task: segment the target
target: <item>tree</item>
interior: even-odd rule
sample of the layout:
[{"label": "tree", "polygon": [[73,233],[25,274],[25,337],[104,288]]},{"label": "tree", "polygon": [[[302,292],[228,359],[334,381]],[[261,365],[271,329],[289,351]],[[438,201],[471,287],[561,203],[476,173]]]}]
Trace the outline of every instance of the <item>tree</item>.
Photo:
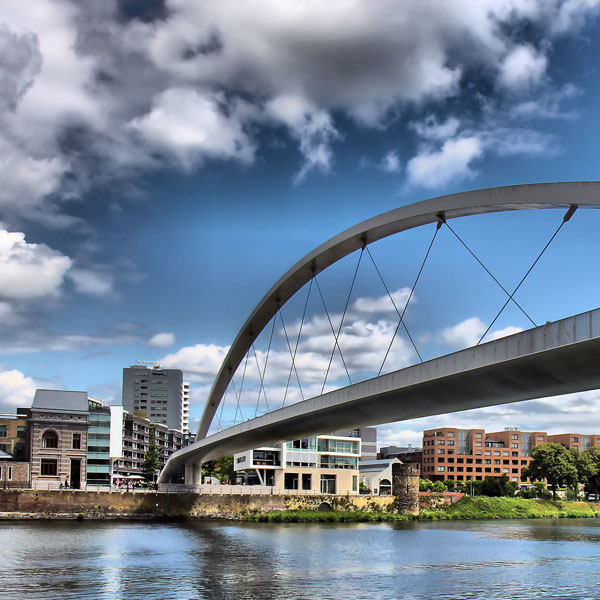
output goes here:
[{"label": "tree", "polygon": [[431,490],[437,493],[441,493],[446,492],[446,487],[443,482],[438,480],[438,481],[433,482]]},{"label": "tree", "polygon": [[560,444],[554,443],[547,443],[535,447],[532,452],[532,461],[527,468],[522,469],[521,476],[522,481],[529,477],[532,481],[539,481],[542,479],[546,479],[552,491],[553,497],[555,500],[557,487],[565,485],[575,487],[577,484],[578,474],[577,469],[574,463],[573,456],[565,447]]},{"label": "tree", "polygon": [[456,484],[455,480],[451,478],[448,478],[443,482],[445,486],[448,491],[454,491]]},{"label": "tree", "polygon": [[142,473],[147,483],[154,482],[156,474],[160,467],[159,452],[153,432],[150,437],[148,447],[145,453],[144,460],[142,464]]},{"label": "tree", "polygon": [[422,492],[427,492],[431,491],[433,484],[431,480],[427,479],[420,479],[419,484],[419,491]]},{"label": "tree", "polygon": [[496,497],[506,496],[510,497],[514,496],[516,490],[517,484],[509,481],[507,475],[503,475],[500,477],[486,477],[482,482],[479,491],[481,495]]},{"label": "tree", "polygon": [[[600,448],[593,447],[582,453],[582,458],[587,469],[582,473],[587,477],[583,478],[580,476],[579,482],[586,484],[585,489],[587,493],[596,494],[600,494]],[[581,463],[578,467],[578,472],[581,467]]]},{"label": "tree", "polygon": [[202,465],[202,473],[203,477],[213,477],[217,479],[222,483],[235,481],[235,472],[233,466],[233,455],[229,455],[224,457],[206,462]]}]

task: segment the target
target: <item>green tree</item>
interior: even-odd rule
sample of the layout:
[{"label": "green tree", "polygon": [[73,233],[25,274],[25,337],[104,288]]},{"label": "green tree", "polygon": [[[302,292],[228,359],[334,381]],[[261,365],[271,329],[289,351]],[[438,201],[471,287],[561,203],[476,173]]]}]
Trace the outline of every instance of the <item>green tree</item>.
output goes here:
[{"label": "green tree", "polygon": [[142,473],[147,483],[154,482],[156,474],[160,467],[159,452],[153,432],[150,437],[148,447],[145,453],[142,465]]},{"label": "green tree", "polygon": [[517,486],[515,482],[510,482],[508,478],[505,474],[500,477],[486,477],[481,484],[479,491],[481,495],[496,497],[506,496],[510,497],[514,496]]},{"label": "green tree", "polygon": [[535,447],[532,452],[532,461],[527,468],[522,469],[521,476],[522,481],[529,478],[533,481],[539,481],[544,478],[547,481],[552,491],[553,498],[556,498],[556,490],[558,486],[570,486],[575,487],[577,483],[578,475],[577,469],[574,463],[573,456],[565,447],[560,444],[554,443],[547,443]]},{"label": "green tree", "polygon": [[228,456],[205,462],[202,466],[202,473],[203,477],[213,477],[217,479],[222,483],[232,483],[235,479],[235,472],[233,466],[233,455],[228,455]]},{"label": "green tree", "polygon": [[448,478],[443,482],[445,486],[448,491],[454,491],[456,486],[456,483],[454,479],[450,478]]},{"label": "green tree", "polygon": [[446,492],[446,487],[443,482],[438,480],[438,481],[433,482],[431,490],[437,493],[441,493]]},{"label": "green tree", "polygon": [[[600,448],[593,447],[581,454],[583,455],[587,465],[587,469],[583,474],[585,478],[580,477],[579,481],[586,484],[585,489],[587,493],[598,494],[600,493]],[[581,466],[580,464],[578,471]]]},{"label": "green tree", "polygon": [[433,484],[431,480],[427,479],[420,479],[419,484],[419,491],[424,492],[426,492],[431,491]]}]

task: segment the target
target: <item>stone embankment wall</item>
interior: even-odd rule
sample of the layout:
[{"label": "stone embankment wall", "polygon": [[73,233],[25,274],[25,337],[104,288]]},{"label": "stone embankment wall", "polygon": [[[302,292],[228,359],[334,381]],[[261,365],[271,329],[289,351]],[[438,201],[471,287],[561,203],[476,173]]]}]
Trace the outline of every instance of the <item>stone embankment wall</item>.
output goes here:
[{"label": "stone embankment wall", "polygon": [[74,518],[80,515],[89,518],[212,518],[236,519],[253,512],[302,509],[315,510],[325,503],[335,510],[389,511],[398,512],[397,499],[392,496],[382,497],[360,496],[323,496],[260,495],[211,495],[186,493],[176,494],[156,493],[63,491],[53,490],[0,490],[0,517],[7,518],[29,517],[48,518]]}]

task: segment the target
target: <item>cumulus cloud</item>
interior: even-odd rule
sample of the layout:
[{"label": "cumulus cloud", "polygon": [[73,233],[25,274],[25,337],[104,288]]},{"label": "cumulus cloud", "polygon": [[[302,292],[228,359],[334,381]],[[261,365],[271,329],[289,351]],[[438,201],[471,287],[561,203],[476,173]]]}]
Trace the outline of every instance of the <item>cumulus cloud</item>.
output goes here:
[{"label": "cumulus cloud", "polygon": [[[473,346],[479,341],[481,337],[487,329],[487,325],[478,317],[471,317],[453,326],[444,329],[441,333],[443,340],[449,345],[454,348],[463,348]],[[522,328],[515,326],[508,326],[502,329],[491,331],[485,339],[494,340],[523,331]]]},{"label": "cumulus cloud", "polygon": [[473,177],[474,173],[471,167],[471,163],[482,156],[483,150],[481,141],[475,136],[446,140],[439,151],[424,150],[410,160],[407,165],[408,181],[410,185],[433,188],[442,186],[454,181]]},{"label": "cumulus cloud", "polygon": [[[140,8],[139,19],[117,2],[78,3],[37,0],[35,12],[21,0],[3,0],[0,28],[0,171],[3,182],[0,207],[11,219],[35,219],[56,227],[74,223],[64,215],[63,199],[77,197],[95,183],[123,178],[168,164],[191,170],[210,160],[230,160],[247,164],[253,161],[266,131],[285,128],[303,156],[294,177],[298,183],[314,171],[329,173],[334,165],[334,143],[343,140],[341,123],[350,118],[362,127],[383,128],[409,108],[435,110],[448,98],[472,98],[472,89],[509,94],[524,115],[540,97],[556,95],[549,73],[554,38],[575,32],[598,13],[597,0],[530,1],[460,0],[448,6],[432,0],[409,2],[350,0],[326,4],[314,0],[293,4],[264,0],[242,5],[234,0],[206,4],[188,0],[170,0],[156,13]],[[460,135],[456,117],[428,118],[414,126],[418,137],[436,145],[423,147],[407,168],[408,183],[426,186],[427,176],[439,171],[429,188],[472,175],[472,163],[481,156],[483,143],[477,135]],[[390,153],[381,166],[395,172],[400,164]],[[540,33],[528,40],[513,34],[530,28]]]},{"label": "cumulus cloud", "polygon": [[539,84],[546,71],[548,64],[548,59],[543,52],[530,45],[519,45],[512,49],[504,59],[500,68],[498,80],[499,85],[513,91],[521,91],[532,88]]},{"label": "cumulus cloud", "polygon": [[0,228],[0,298],[7,300],[27,300],[57,295],[62,284],[66,273],[71,266],[72,262],[70,258],[43,244],[33,244],[25,241],[25,235],[20,232],[10,232]]},{"label": "cumulus cloud", "polygon": [[30,377],[25,376],[21,371],[11,370],[0,372],[0,411],[14,413],[16,408],[21,407],[30,407],[37,386],[34,380]]},{"label": "cumulus cloud", "polygon": [[162,348],[172,346],[175,342],[175,333],[158,333],[153,336],[148,342],[148,346]]},{"label": "cumulus cloud", "polygon": [[236,115],[235,107],[229,106],[229,114],[225,114],[225,108],[219,98],[213,94],[203,95],[190,88],[174,88],[165,91],[155,98],[151,111],[142,117],[132,120],[131,127],[141,135],[148,144],[172,154],[186,169],[208,158],[234,159],[249,163],[253,159],[254,145],[245,134],[240,120]]}]

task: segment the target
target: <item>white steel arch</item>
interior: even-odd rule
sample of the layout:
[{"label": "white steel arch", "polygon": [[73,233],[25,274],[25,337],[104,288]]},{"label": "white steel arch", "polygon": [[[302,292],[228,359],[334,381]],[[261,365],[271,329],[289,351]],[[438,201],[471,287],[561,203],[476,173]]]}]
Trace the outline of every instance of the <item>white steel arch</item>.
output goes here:
[{"label": "white steel arch", "polygon": [[322,244],[299,261],[281,277],[257,305],[240,330],[224,360],[210,392],[198,430],[197,440],[205,439],[218,407],[231,380],[251,345],[281,307],[314,276],[356,250],[381,239],[409,229],[436,222],[442,218],[449,219],[480,214],[521,210],[579,207],[600,208],[600,181],[584,182],[566,182],[531,184],[491,188],[441,196],[401,207],[371,218],[348,229]]}]

